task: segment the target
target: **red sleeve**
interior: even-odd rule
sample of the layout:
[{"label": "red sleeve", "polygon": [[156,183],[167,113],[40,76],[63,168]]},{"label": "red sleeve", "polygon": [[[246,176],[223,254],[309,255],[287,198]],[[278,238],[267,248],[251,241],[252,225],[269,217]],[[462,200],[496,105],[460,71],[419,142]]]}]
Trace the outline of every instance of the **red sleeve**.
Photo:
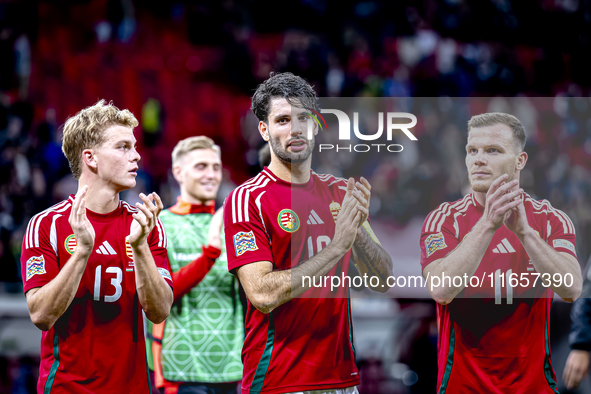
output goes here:
[{"label": "red sleeve", "polygon": [[59,265],[59,260],[57,254],[57,236],[55,222],[62,215],[53,215],[48,217],[46,214],[40,213],[30,220],[26,230],[22,245],[21,262],[21,268],[24,291],[25,293],[32,288],[42,287],[56,277],[60,270]]},{"label": "red sleeve", "polygon": [[563,212],[557,209],[550,207],[548,210],[548,218],[547,218],[549,226],[548,231],[548,244],[559,252],[565,252],[570,254],[576,258],[576,237],[574,225],[568,216]]},{"label": "red sleeve", "polygon": [[446,257],[449,253],[455,249],[460,242],[458,225],[454,216],[455,210],[451,209],[449,203],[444,203],[428,215],[422,227],[420,240],[421,256],[421,265],[422,269],[434,261]]},{"label": "red sleeve", "polygon": [[236,268],[252,263],[262,261],[268,261],[273,262],[270,240],[265,228],[262,216],[262,207],[260,212],[256,204],[253,196],[248,197],[241,193],[236,193],[236,188],[227,198],[225,202],[224,217],[225,239],[228,262],[228,268],[230,272],[234,273]]},{"label": "red sleeve", "polygon": [[221,253],[220,249],[210,246],[202,246],[202,254],[196,259],[172,274],[172,278],[175,285],[173,293],[175,302],[183,296],[191,291],[191,289],[201,282],[214,265],[216,260]]},{"label": "red sleeve", "polygon": [[173,284],[170,265],[168,258],[167,248],[167,237],[162,222],[158,219],[157,223],[150,235],[149,242],[151,251],[156,265],[160,274],[173,289]]}]

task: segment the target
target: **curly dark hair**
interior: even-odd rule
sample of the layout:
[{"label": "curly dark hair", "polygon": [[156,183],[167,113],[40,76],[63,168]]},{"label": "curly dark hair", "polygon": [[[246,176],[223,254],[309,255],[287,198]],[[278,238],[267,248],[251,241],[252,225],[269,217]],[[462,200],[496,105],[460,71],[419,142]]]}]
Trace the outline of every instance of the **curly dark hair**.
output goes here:
[{"label": "curly dark hair", "polygon": [[272,72],[269,78],[258,86],[252,98],[252,104],[251,108],[256,117],[261,121],[268,122],[268,117],[270,110],[270,102],[272,98],[284,97],[291,105],[298,107],[310,108],[318,110],[317,98],[316,93],[310,84],[304,79],[289,72],[281,73],[276,73]]}]

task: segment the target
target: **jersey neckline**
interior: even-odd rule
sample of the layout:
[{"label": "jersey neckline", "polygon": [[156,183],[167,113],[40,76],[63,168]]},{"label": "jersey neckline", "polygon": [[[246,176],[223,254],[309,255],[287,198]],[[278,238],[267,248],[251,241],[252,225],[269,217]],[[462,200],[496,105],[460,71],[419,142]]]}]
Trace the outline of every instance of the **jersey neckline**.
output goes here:
[{"label": "jersey neckline", "polygon": [[193,204],[182,200],[181,196],[177,196],[177,203],[168,209],[172,213],[177,215],[198,214],[204,213],[209,214],[215,214],[215,200],[210,201],[206,204]]},{"label": "jersey neckline", "polygon": [[[473,192],[472,191],[471,196],[472,200],[476,209],[480,211],[484,211],[484,206],[481,205],[476,198],[475,194],[477,193]],[[528,194],[524,192],[522,195],[522,198],[524,202],[525,202],[528,197],[530,198],[532,197]]]},{"label": "jersey neckline", "polygon": [[288,182],[281,179],[274,173],[270,169],[268,166],[264,166],[263,174],[265,171],[273,175],[277,184],[294,189],[301,190],[311,190],[314,185],[314,175],[312,170],[310,170],[310,179],[305,183],[300,184]]},{"label": "jersey neckline", "polygon": [[[98,213],[93,211],[86,207],[86,214],[88,218],[92,221],[99,222],[107,222],[111,221],[115,219],[121,215],[122,201],[120,199],[118,205],[116,209],[110,212],[104,214]],[[75,195],[71,194],[70,197],[72,204],[75,199]]]}]

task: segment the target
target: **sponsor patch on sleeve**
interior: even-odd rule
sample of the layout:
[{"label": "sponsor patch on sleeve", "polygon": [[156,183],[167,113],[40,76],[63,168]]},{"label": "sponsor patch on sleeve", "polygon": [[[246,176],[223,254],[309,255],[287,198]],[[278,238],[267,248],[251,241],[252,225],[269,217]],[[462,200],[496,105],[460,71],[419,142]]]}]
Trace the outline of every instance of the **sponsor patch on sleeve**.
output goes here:
[{"label": "sponsor patch on sleeve", "polygon": [[28,280],[35,275],[40,274],[46,274],[44,256],[42,255],[40,256],[34,256],[28,259],[26,263],[26,280]]},{"label": "sponsor patch on sleeve", "polygon": [[235,252],[237,257],[241,255],[247,251],[254,251],[258,250],[254,233],[251,231],[249,232],[240,232],[236,233],[233,237],[234,246],[235,248]]},{"label": "sponsor patch on sleeve", "polygon": [[425,243],[427,253],[427,257],[429,257],[438,250],[445,249],[447,246],[445,242],[443,234],[440,232],[431,235],[426,238]]},{"label": "sponsor patch on sleeve", "polygon": [[553,240],[553,247],[556,248],[558,247],[567,249],[576,254],[576,252],[575,247],[573,243],[567,240],[561,239],[557,239]]},{"label": "sponsor patch on sleeve", "polygon": [[171,281],[172,281],[171,275],[169,271],[167,269],[163,268],[158,268],[158,271],[162,277]]}]

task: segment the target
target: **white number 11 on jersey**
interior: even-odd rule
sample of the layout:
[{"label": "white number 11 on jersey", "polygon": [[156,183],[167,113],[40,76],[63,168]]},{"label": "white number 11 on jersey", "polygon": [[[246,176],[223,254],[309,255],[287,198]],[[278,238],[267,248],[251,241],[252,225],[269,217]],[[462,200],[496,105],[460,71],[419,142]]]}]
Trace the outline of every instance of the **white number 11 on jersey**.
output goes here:
[{"label": "white number 11 on jersey", "polygon": [[510,281],[512,272],[512,269],[508,270],[505,276],[503,275],[501,270],[497,269],[495,273],[495,278],[494,282],[495,286],[495,304],[501,304],[502,297],[501,292],[502,287],[507,287],[507,304],[513,304],[513,288]]}]

